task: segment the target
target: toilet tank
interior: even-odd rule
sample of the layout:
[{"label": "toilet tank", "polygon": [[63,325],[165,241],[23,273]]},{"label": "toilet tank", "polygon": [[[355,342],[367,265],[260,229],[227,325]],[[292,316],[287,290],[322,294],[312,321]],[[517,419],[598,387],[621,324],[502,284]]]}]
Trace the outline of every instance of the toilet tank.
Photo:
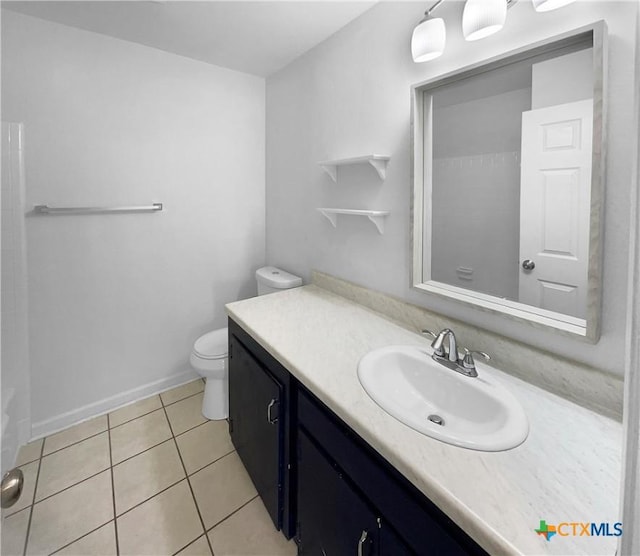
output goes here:
[{"label": "toilet tank", "polygon": [[302,285],[302,279],[283,270],[272,266],[267,266],[261,268],[256,271],[256,275],[258,295],[262,295],[288,289],[298,287]]}]

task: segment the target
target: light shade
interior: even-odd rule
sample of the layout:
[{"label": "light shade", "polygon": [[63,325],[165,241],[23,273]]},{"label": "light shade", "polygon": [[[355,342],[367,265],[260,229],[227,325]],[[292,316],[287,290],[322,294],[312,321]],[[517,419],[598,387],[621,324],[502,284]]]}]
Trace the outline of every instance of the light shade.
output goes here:
[{"label": "light shade", "polygon": [[537,12],[543,12],[550,11],[555,9],[560,8],[571,3],[576,0],[533,0],[533,6]]},{"label": "light shade", "polygon": [[443,18],[434,18],[432,19],[426,19],[420,22],[415,28],[412,35],[411,46],[412,55],[413,59],[416,63],[429,61],[438,57],[443,53],[446,41],[446,30]]},{"label": "light shade", "polygon": [[507,5],[507,0],[467,0],[464,8],[462,22],[464,36],[467,41],[472,41],[484,38],[489,36],[500,30],[504,25],[506,19]]}]

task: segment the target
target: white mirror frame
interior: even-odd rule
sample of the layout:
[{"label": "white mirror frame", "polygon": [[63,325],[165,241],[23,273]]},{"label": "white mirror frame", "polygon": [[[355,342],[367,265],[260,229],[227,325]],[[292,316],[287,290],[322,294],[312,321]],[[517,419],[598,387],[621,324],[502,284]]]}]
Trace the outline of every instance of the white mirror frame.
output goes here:
[{"label": "white mirror frame", "polygon": [[[411,287],[416,290],[448,298],[478,309],[504,315],[510,319],[529,323],[536,327],[554,331],[594,343],[598,341],[600,334],[603,217],[606,138],[606,105],[605,101],[606,81],[606,52],[607,30],[605,21],[598,22],[504,54],[411,86],[411,181],[412,185],[411,206],[411,244],[412,258]],[[429,271],[430,261],[424,261],[424,236],[430,242],[430,223],[424,213],[424,201],[431,192],[431,183],[423,177],[431,173],[423,171],[431,159],[424,154],[429,145],[425,144],[424,133],[425,122],[424,99],[434,88],[489,71],[514,62],[570,46],[590,39],[593,46],[593,95],[594,107],[589,252],[587,304],[586,319],[581,319],[490,295],[431,280]]]}]

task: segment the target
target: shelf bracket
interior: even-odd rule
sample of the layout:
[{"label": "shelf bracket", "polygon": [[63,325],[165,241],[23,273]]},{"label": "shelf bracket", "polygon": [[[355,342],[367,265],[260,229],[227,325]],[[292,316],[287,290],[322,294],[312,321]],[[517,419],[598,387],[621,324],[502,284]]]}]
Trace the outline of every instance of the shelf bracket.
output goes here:
[{"label": "shelf bracket", "polygon": [[327,218],[335,229],[337,226],[337,218],[338,214],[357,216],[365,216],[373,223],[380,234],[384,234],[384,219],[389,215],[389,211],[356,210],[354,209],[338,209],[318,208],[317,210]]},{"label": "shelf bracket", "polygon": [[371,166],[375,169],[381,180],[385,181],[386,175],[386,169],[388,160],[382,159],[378,159],[370,158],[368,161]]},{"label": "shelf bracket", "polygon": [[382,235],[384,234],[384,221],[385,217],[383,216],[372,215],[368,215],[368,219],[375,225],[379,233]]},{"label": "shelf bracket", "polygon": [[335,183],[337,183],[337,165],[325,164],[321,164],[322,169],[328,174]]},{"label": "shelf bracket", "polygon": [[357,157],[322,161],[318,163],[326,173],[330,176],[333,181],[337,183],[337,170],[338,166],[369,163],[374,168],[381,180],[385,181],[386,175],[386,170],[390,157],[383,155],[371,154]]},{"label": "shelf bracket", "polygon": [[337,213],[333,212],[328,212],[321,209],[318,209],[329,221],[335,229],[337,226]]}]

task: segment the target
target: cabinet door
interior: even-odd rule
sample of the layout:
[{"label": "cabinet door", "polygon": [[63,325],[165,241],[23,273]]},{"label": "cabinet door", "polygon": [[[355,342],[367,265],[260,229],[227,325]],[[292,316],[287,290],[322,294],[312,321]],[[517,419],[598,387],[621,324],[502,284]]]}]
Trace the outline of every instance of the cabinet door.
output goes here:
[{"label": "cabinet door", "polygon": [[300,556],[373,556],[378,554],[378,521],[374,512],[352,487],[349,483],[314,444],[300,428],[298,439],[299,457],[298,466],[298,540]]},{"label": "cabinet door", "polygon": [[282,385],[265,369],[254,358],[235,337],[231,337],[232,355],[229,362],[229,404],[230,432],[233,443],[276,527],[280,530],[282,523],[282,488],[283,420],[279,418],[280,402],[282,395]]}]

